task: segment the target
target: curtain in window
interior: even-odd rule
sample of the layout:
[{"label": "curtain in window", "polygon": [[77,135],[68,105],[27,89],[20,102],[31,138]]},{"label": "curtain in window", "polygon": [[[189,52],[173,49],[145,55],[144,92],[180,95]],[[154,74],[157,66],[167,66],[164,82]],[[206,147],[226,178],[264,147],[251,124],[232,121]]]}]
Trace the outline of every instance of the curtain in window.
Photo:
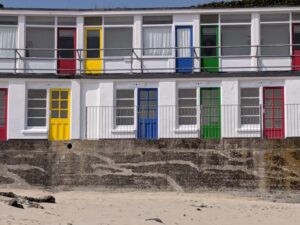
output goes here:
[{"label": "curtain in window", "polygon": [[[14,51],[13,49],[16,48],[16,40],[17,28],[4,27],[0,27],[0,58],[6,58],[14,57]],[[4,48],[12,49],[13,50],[1,50]]]},{"label": "curtain in window", "polygon": [[177,55],[179,57],[191,57],[191,33],[189,28],[182,28],[177,30],[177,48],[178,46]]},{"label": "curtain in window", "polygon": [[[146,50],[144,50],[144,55],[151,56],[160,56],[171,55],[171,28],[169,27],[145,27],[144,30],[143,41],[143,45]],[[148,48],[150,48],[150,49],[146,49]]]}]

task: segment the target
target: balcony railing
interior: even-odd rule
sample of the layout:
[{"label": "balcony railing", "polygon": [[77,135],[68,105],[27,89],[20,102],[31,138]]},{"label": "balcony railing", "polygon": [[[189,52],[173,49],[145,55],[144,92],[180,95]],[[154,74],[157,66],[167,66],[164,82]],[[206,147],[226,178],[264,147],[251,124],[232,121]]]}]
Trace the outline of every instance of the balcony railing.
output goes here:
[{"label": "balcony railing", "polygon": [[[261,71],[296,71],[300,70],[300,52],[292,50],[300,47],[300,45],[240,45],[238,46],[211,46],[168,48],[158,48],[171,50],[172,55],[144,55],[145,50],[152,50],[155,48],[129,48],[83,49],[54,49],[40,48],[14,49],[0,48],[0,73],[39,73],[62,74],[73,74],[77,75],[88,74],[119,73],[125,73],[129,74],[138,73],[172,73],[179,72],[183,73],[204,72]],[[281,54],[261,54],[263,49],[279,50],[283,48],[287,49],[294,54],[279,53]],[[222,55],[224,49],[238,50],[247,48],[251,54],[232,54]],[[123,52],[131,52],[126,56],[106,56],[107,51]],[[208,49],[214,49],[221,54],[217,55],[206,56],[203,53]],[[99,57],[92,58],[86,57],[89,51],[96,51]],[[54,56],[29,57],[34,52]],[[71,53],[74,57],[61,57],[62,53]],[[181,56],[183,50],[186,53],[188,49],[188,55]]]},{"label": "balcony railing", "polygon": [[190,138],[211,139],[234,138],[254,138],[277,139],[282,139],[290,137],[300,137],[300,104],[287,104],[275,106],[265,105],[251,106],[234,105],[186,106],[182,107],[176,106],[151,106],[147,107],[141,106],[128,107],[98,106],[92,106],[86,107],[85,139],[153,139],[176,138]]}]

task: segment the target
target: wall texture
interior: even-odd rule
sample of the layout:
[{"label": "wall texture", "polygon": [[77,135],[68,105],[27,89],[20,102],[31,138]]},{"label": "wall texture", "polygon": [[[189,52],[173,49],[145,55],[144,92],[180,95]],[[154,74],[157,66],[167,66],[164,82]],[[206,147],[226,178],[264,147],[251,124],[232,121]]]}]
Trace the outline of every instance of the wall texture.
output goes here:
[{"label": "wall texture", "polygon": [[0,143],[0,187],[17,187],[26,188],[35,186],[58,189],[88,187],[115,189],[120,188],[147,190],[180,191],[223,190],[249,190],[253,191],[292,190],[300,191],[300,139],[290,139],[277,141],[253,139],[241,139],[216,141],[190,140],[161,140],[153,142],[149,141],[129,140],[73,141],[71,150],[66,147],[68,143],[32,140],[23,141],[19,140]]}]

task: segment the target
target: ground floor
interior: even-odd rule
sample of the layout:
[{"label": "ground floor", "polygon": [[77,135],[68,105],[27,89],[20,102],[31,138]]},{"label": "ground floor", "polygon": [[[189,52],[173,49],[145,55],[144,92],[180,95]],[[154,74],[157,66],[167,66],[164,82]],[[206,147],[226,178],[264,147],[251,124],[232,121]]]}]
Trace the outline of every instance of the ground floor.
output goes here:
[{"label": "ground floor", "polygon": [[38,139],[61,140],[84,139],[126,139],[131,138],[146,139],[175,138],[199,138],[210,139],[255,137],[277,139],[300,136],[300,77],[295,76],[257,77],[231,77],[215,78],[193,77],[167,78],[161,77],[142,79],[135,75],[135,79],[78,79],[32,78],[0,78],[0,139]]},{"label": "ground floor", "polygon": [[242,224],[247,225],[257,224],[266,225],[278,225],[286,223],[288,220],[290,225],[298,225],[300,220],[299,212],[300,208],[300,204],[292,204],[267,201],[256,198],[242,197],[219,193],[194,194],[155,192],[157,193],[129,192],[115,193],[83,191],[50,193],[45,191],[31,190],[14,190],[8,189],[20,195],[35,196],[54,195],[57,201],[57,204],[43,204],[44,209],[25,208],[24,210],[19,209],[9,206],[2,202],[5,198],[0,198],[0,208],[1,212],[0,219],[0,224],[24,224],[25,220],[27,225],[36,224],[47,224],[51,225],[62,224],[91,224],[130,225],[134,224],[149,225],[161,224],[160,221],[164,224],[180,224],[195,225],[199,224],[208,225],[238,225]]}]

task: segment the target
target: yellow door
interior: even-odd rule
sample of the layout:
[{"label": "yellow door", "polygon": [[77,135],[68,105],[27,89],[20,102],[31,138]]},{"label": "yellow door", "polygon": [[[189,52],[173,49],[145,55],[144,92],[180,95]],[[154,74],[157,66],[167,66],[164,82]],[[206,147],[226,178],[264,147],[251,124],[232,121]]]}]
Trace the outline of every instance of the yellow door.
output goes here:
[{"label": "yellow door", "polygon": [[70,89],[50,89],[50,119],[49,126],[50,124],[49,139],[52,140],[70,140]]},{"label": "yellow door", "polygon": [[103,72],[102,70],[103,66],[103,59],[102,61],[103,55],[103,51],[99,49],[103,49],[102,44],[102,29],[100,28],[85,28],[85,60],[85,73],[90,74],[99,74]]}]

